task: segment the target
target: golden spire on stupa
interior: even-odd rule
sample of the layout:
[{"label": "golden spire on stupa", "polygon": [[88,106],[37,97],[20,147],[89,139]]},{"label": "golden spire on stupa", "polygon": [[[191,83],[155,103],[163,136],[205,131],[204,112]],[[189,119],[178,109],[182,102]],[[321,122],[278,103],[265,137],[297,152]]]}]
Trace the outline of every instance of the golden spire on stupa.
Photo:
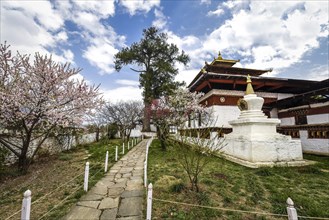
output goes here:
[{"label": "golden spire on stupa", "polygon": [[247,95],[251,94],[255,94],[252,86],[252,83],[250,75],[248,74],[246,82],[247,82],[247,85],[245,94]]}]

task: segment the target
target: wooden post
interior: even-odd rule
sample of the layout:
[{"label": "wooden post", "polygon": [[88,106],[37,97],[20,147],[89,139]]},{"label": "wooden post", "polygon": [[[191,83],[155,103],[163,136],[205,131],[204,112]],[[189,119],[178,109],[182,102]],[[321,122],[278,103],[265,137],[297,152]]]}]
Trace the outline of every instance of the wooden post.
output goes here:
[{"label": "wooden post", "polygon": [[104,171],[107,172],[108,166],[108,151],[106,151],[105,165]]},{"label": "wooden post", "polygon": [[115,161],[119,160],[118,159],[118,146],[116,146],[115,157]]},{"label": "wooden post", "polygon": [[88,189],[88,185],[89,171],[89,162],[86,162],[85,170],[84,183],[84,191],[86,191],[87,193]]},{"label": "wooden post", "polygon": [[[123,142],[122,149],[122,153],[124,156],[125,148],[124,144]],[[128,148],[129,150],[129,146],[128,144]]]},{"label": "wooden post", "polygon": [[153,186],[151,182],[148,186],[147,201],[147,216],[146,218],[147,220],[151,220],[152,206],[152,196]]},{"label": "wooden post", "polygon": [[32,191],[28,190],[24,192],[24,197],[22,201],[21,220],[30,220],[31,204],[31,192]]},{"label": "wooden post", "polygon": [[294,207],[294,203],[290,197],[289,196],[286,202],[287,204],[287,208],[288,220],[298,220],[297,212],[295,208]]},{"label": "wooden post", "polygon": [[147,187],[147,161],[144,161],[144,187]]}]

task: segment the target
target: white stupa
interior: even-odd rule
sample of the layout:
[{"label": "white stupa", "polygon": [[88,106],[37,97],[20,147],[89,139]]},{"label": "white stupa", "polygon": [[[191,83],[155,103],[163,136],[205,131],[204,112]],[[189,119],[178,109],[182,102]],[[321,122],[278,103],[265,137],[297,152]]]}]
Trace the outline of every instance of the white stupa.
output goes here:
[{"label": "white stupa", "polygon": [[240,115],[237,120],[229,121],[229,123],[233,129],[232,133],[225,135],[225,141],[227,144],[224,148],[224,155],[229,159],[241,164],[249,167],[272,166],[276,165],[283,166],[294,166],[305,165],[305,161],[303,160],[302,149],[300,140],[294,140],[289,136],[283,135],[276,132],[276,126],[280,123],[280,119],[268,118],[261,110],[264,102],[263,98],[256,95],[252,87],[250,76],[248,74],[246,94],[243,99],[239,100],[238,105],[241,111]]}]

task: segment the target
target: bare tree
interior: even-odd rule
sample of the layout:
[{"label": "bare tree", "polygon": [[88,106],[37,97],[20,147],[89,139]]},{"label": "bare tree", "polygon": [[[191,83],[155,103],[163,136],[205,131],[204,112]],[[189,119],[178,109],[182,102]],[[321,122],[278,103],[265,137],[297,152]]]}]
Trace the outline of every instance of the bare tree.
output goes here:
[{"label": "bare tree", "polygon": [[102,129],[106,124],[106,120],[104,117],[104,116],[100,110],[102,108],[99,108],[99,109],[91,114],[90,113],[87,117],[88,127],[93,131],[91,132],[95,132],[95,138],[96,142],[99,142],[101,133],[102,133]]},{"label": "bare tree", "polygon": [[125,102],[121,101],[119,102],[114,104],[109,102],[105,105],[102,111],[102,113],[108,124],[109,123],[114,123],[118,126],[120,133],[121,137],[125,142],[125,140],[129,140],[131,132],[132,129],[136,127],[137,122],[141,121],[143,113],[143,105],[141,102],[137,101],[129,101]]},{"label": "bare tree", "polygon": [[[19,168],[22,172],[26,172],[33,157],[52,131],[56,128],[76,127],[81,124],[86,113],[88,112],[100,103],[98,87],[88,85],[83,81],[78,81],[71,78],[82,70],[80,69],[71,68],[68,63],[62,64],[54,62],[51,57],[39,55],[37,52],[31,61],[30,56],[18,54],[13,57],[8,45],[4,44],[0,44],[0,122],[1,126],[0,131],[0,144],[15,154],[19,159]],[[28,159],[28,154],[32,141],[37,142],[36,147]]]}]

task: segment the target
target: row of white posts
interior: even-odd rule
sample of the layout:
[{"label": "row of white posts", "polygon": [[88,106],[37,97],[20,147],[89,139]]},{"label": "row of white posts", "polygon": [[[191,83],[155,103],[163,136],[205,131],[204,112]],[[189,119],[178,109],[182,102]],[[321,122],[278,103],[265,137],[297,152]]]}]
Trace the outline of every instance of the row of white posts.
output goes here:
[{"label": "row of white posts", "polygon": [[[24,197],[22,203],[21,216],[21,220],[30,220],[31,206],[31,194],[32,194],[30,190],[28,190],[24,192]],[[84,191],[88,192],[89,172],[89,162],[86,162],[85,168],[84,179]],[[127,143],[129,151],[131,145],[131,148],[139,143],[139,141],[143,140],[143,136],[139,137],[141,138],[134,138],[131,140],[131,144],[130,146],[130,142]],[[106,173],[108,169],[108,163],[109,153],[110,152],[106,151],[104,172]],[[118,146],[116,146],[115,155],[115,161],[119,160],[118,159]],[[124,154],[125,150],[125,145],[123,142],[122,149],[122,154]]]},{"label": "row of white posts", "polygon": [[[149,220],[151,219],[152,205],[152,183],[150,183],[148,187],[147,198],[147,206],[146,215],[146,219]],[[147,143],[146,147],[146,151],[144,165],[144,187],[147,187],[147,170],[148,154],[149,148],[152,142],[153,138],[153,135],[152,137]]]}]

